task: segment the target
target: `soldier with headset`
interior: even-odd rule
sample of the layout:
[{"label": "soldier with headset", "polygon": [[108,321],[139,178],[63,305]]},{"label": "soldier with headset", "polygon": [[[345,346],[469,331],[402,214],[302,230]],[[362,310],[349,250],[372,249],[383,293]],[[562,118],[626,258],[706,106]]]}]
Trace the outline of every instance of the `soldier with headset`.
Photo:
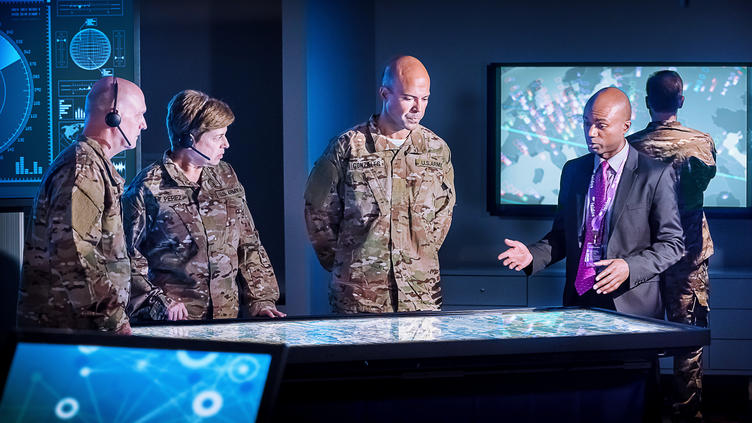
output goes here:
[{"label": "soldier with headset", "polygon": [[[261,243],[246,201],[244,189],[231,166],[221,160],[229,144],[226,134],[228,126],[234,121],[234,115],[228,105],[199,91],[185,90],[175,95],[169,103],[166,123],[171,146],[161,159],[142,170],[134,179],[123,196],[123,217],[128,251],[131,255],[133,271],[131,301],[128,308],[129,315],[136,320],[161,320],[169,317],[168,310],[173,303],[182,302],[187,306],[187,319],[217,319],[250,316],[283,317],[284,313],[277,310],[275,304],[279,297],[277,281],[267,253]],[[153,292],[165,293],[165,299]]]},{"label": "soldier with headset", "polygon": [[[123,334],[131,333],[126,308],[131,288],[130,279],[131,270],[122,223],[120,202],[124,181],[111,162],[112,157],[125,150],[135,148],[140,132],[147,127],[144,116],[146,109],[144,95],[138,86],[122,78],[106,77],[95,82],[87,96],[85,107],[85,126],[79,139],[60,153],[45,173],[35,200],[25,247],[22,282],[19,295],[18,322],[19,327],[46,327],[113,331]],[[176,303],[170,310],[174,319],[184,307]]]}]

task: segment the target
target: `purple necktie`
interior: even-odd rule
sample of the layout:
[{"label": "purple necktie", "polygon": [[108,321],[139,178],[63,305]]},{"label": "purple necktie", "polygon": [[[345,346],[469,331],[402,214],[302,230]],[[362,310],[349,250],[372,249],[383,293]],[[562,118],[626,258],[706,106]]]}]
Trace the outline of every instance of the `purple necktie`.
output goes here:
[{"label": "purple necktie", "polygon": [[[593,222],[594,216],[598,216],[605,204],[608,179],[607,174],[609,167],[608,162],[604,160],[600,163],[599,170],[594,174],[593,187],[590,191],[585,212],[585,235],[582,250],[575,282],[575,289],[580,296],[593,287],[596,274],[594,266],[591,266],[586,263],[586,254],[589,245],[594,244]],[[591,245],[593,250],[600,248],[600,245]],[[595,208],[592,213],[588,212],[591,205]],[[598,228],[599,233],[603,228]]]}]

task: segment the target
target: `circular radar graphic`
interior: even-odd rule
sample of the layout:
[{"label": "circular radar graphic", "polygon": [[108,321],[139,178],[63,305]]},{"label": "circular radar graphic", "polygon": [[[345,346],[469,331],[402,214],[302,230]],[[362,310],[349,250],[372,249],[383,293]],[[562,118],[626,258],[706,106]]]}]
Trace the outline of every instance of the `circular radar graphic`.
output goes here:
[{"label": "circular radar graphic", "polygon": [[25,127],[30,115],[33,102],[33,86],[32,75],[27,61],[19,48],[4,32],[0,31],[0,153],[4,152],[18,137]]},{"label": "circular radar graphic", "polygon": [[73,36],[70,43],[70,54],[73,61],[81,68],[87,70],[96,70],[103,66],[109,59],[111,52],[111,48],[110,41],[104,33],[96,29],[90,28],[82,30]]}]

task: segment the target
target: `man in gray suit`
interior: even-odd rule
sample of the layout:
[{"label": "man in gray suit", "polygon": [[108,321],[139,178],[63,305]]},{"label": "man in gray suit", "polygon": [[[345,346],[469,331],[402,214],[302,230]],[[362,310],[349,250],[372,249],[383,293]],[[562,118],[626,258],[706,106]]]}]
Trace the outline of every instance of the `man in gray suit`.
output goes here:
[{"label": "man in gray suit", "polygon": [[506,267],[532,274],[566,257],[566,280],[563,299],[564,306],[600,307],[631,314],[662,318],[664,313],[659,286],[659,274],[678,261],[683,253],[682,231],[674,188],[672,168],[639,153],[626,142],[625,135],[631,124],[631,107],[627,96],[617,88],[610,87],[598,91],[586,103],[583,118],[583,129],[590,154],[568,161],[562,171],[557,213],[551,231],[538,242],[528,247],[519,241],[505,240],[509,248],[497,257]]}]

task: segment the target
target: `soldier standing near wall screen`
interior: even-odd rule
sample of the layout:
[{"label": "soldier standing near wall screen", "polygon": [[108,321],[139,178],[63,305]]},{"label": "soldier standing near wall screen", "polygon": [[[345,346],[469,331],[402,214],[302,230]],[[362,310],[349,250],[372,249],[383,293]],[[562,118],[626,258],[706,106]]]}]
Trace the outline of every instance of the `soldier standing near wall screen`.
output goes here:
[{"label": "soldier standing near wall screen", "polygon": [[[677,120],[677,113],[684,101],[682,80],[677,72],[666,70],[651,75],[646,84],[646,104],[652,120],[645,129],[629,136],[628,140],[637,150],[664,162],[672,164],[676,171],[677,179],[677,196],[684,235],[685,253],[680,261],[663,273],[663,297],[669,320],[704,327],[708,326],[708,259],[713,253],[713,244],[703,210],[703,193],[716,172],[716,152],[714,142],[709,135],[681,125]],[[700,410],[702,382],[702,347],[690,353],[674,356],[675,395],[673,409],[675,421],[702,421],[702,415]]]}]

